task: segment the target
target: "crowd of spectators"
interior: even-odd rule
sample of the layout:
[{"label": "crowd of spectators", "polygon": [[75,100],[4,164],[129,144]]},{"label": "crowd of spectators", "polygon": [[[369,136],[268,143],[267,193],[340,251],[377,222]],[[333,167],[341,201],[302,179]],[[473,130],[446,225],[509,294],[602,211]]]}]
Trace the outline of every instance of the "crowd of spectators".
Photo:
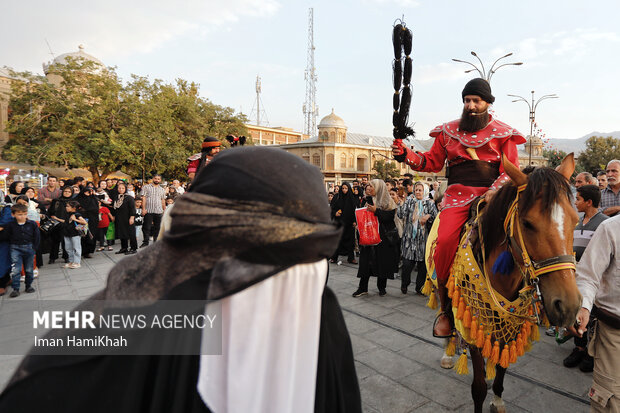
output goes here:
[{"label": "crowd of spectators", "polygon": [[[19,295],[20,280],[25,280],[26,292],[33,292],[32,279],[38,276],[38,267],[43,266],[43,254],[49,254],[48,265],[53,264],[62,256],[65,269],[80,269],[82,258],[91,258],[95,252],[113,251],[116,240],[120,241],[120,248],[115,254],[136,254],[138,247],[138,239],[142,239],[142,246],[148,245],[151,239],[156,240],[159,232],[159,223],[164,210],[172,205],[178,197],[185,192],[185,187],[178,179],[163,185],[161,176],[156,175],[143,184],[138,181],[129,182],[113,178],[101,180],[96,184],[81,177],[70,179],[60,179],[50,175],[42,188],[29,187],[26,182],[17,180],[9,183],[7,193],[0,191],[0,197],[4,202],[0,210],[0,228],[13,228],[15,222],[20,222],[23,212],[30,228],[33,224],[37,234],[37,241],[28,237],[28,242],[20,238],[14,239],[14,231],[9,229],[0,235],[0,241],[8,241],[11,251],[21,248],[20,253],[12,253],[3,258],[15,269],[11,273],[0,274],[0,295],[4,294],[9,283],[13,286],[12,297]],[[32,259],[28,254],[32,249]]]}]

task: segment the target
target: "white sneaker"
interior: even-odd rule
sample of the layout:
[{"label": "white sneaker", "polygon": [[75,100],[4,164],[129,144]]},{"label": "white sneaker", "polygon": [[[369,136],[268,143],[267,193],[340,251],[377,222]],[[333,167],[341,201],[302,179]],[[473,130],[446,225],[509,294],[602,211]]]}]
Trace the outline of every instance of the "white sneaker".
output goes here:
[{"label": "white sneaker", "polygon": [[73,263],[66,263],[61,267],[64,268],[71,268],[72,264]]},{"label": "white sneaker", "polygon": [[39,272],[38,269],[34,269],[33,272],[34,278],[37,278],[39,276]]},{"label": "white sneaker", "polygon": [[72,269],[77,269],[81,267],[81,265],[77,263],[74,263],[70,264],[69,268]]}]

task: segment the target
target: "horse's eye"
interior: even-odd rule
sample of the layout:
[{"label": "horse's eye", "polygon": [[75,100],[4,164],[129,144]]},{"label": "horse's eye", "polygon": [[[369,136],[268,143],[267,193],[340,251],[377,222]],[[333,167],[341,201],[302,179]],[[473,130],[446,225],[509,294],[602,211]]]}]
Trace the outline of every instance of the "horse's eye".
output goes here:
[{"label": "horse's eye", "polygon": [[526,229],[531,231],[535,231],[535,227],[534,226],[530,221],[524,219],[523,224],[525,228]]}]

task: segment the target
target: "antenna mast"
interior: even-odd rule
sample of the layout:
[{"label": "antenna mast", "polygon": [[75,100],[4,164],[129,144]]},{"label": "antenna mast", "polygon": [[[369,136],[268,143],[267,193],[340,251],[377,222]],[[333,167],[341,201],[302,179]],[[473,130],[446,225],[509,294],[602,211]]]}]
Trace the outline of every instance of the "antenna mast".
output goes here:
[{"label": "antenna mast", "polygon": [[316,104],[316,83],[317,79],[316,70],[314,64],[314,50],[315,50],[313,34],[313,8],[309,8],[309,13],[307,65],[305,72],[306,89],[305,96],[305,101],[303,105],[304,121],[304,133],[312,137],[316,134],[318,111],[318,107]]},{"label": "antenna mast", "polygon": [[[269,126],[269,123],[265,109],[260,96],[262,91],[261,80],[260,75],[257,75],[256,80],[255,87],[256,95],[256,99],[253,105],[251,113],[252,113],[252,119],[255,113],[256,117],[256,125],[261,127],[261,117],[265,120],[262,122]],[[254,110],[256,107],[256,111]]]}]

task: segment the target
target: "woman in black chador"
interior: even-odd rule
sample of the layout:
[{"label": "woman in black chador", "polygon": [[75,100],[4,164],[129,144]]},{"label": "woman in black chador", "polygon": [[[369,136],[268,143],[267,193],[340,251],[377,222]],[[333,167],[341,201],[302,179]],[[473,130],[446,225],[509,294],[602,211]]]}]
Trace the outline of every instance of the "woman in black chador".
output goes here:
[{"label": "woman in black chador", "polygon": [[88,227],[92,235],[82,237],[81,241],[82,245],[82,256],[85,258],[91,258],[96,248],[96,241],[93,235],[97,233],[99,221],[99,210],[98,199],[94,194],[94,190],[89,187],[85,187],[80,193],[75,200],[79,202],[82,209],[81,213],[88,223]]},{"label": "woman in black chador", "polygon": [[134,225],[135,215],[135,199],[126,193],[126,184],[123,182],[119,182],[116,187],[118,194],[113,204],[112,213],[114,215],[115,231],[116,238],[120,239],[121,243],[121,249],[115,254],[135,254],[137,250],[136,230]]},{"label": "woman in black chador", "polygon": [[396,205],[390,196],[387,187],[381,179],[372,179],[366,188],[366,208],[375,214],[379,223],[379,232],[381,241],[378,245],[370,246],[360,246],[360,263],[358,273],[360,280],[358,289],[353,294],[353,298],[368,294],[368,283],[370,276],[376,276],[379,295],[384,296],[386,292],[387,279],[394,279],[394,273],[398,271],[399,253],[399,239],[395,221]]},{"label": "woman in black chador", "polygon": [[355,228],[355,210],[358,206],[357,201],[349,184],[345,182],[341,186],[339,193],[335,195],[331,203],[331,218],[343,228],[343,233],[337,250],[331,259],[332,263],[338,262],[338,255],[344,255],[348,257],[348,262],[356,264],[354,252]]}]

